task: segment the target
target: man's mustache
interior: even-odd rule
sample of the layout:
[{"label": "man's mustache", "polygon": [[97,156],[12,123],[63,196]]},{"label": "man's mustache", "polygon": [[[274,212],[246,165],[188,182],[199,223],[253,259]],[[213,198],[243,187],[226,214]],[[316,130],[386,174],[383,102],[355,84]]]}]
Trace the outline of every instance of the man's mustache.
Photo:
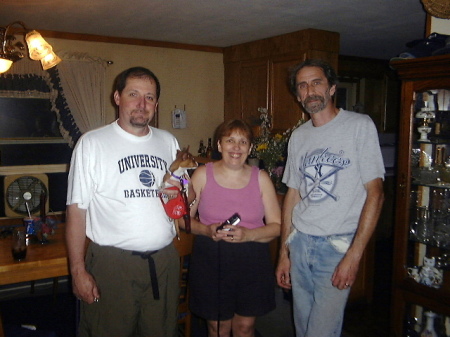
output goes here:
[{"label": "man's mustache", "polygon": [[307,97],[304,102],[306,104],[312,101],[318,100],[322,102],[322,103],[324,102],[324,98],[321,96],[317,95],[314,95]]}]

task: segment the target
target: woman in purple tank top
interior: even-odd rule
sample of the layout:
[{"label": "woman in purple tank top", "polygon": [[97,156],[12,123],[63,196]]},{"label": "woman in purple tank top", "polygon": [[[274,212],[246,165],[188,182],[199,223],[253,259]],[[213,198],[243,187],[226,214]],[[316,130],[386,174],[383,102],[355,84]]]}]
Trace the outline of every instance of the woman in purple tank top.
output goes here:
[{"label": "woman in purple tank top", "polygon": [[[192,177],[192,184],[196,194],[196,200],[191,210],[191,230],[196,236],[190,268],[190,310],[207,321],[209,337],[243,336],[255,336],[255,318],[267,313],[275,308],[275,278],[268,243],[280,235],[281,212],[272,181],[267,173],[245,163],[251,150],[252,134],[251,128],[242,120],[234,120],[223,123],[217,130],[217,145],[223,159],[197,168]],[[227,225],[222,229],[217,229],[222,223],[237,212],[241,220],[237,225]]]}]

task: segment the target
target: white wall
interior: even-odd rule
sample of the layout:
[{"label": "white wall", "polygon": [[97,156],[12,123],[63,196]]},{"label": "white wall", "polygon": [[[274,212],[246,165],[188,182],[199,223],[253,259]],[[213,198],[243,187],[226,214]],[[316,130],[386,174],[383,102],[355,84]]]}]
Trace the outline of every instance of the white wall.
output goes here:
[{"label": "white wall", "polygon": [[431,17],[431,28],[430,33],[436,32],[437,33],[443,34],[450,35],[450,20],[446,19],[442,19],[434,17]]},{"label": "white wall", "polygon": [[[141,66],[146,67],[153,71],[161,82],[161,95],[159,105],[159,127],[169,131],[177,137],[181,148],[190,144],[192,154],[197,151],[200,139],[207,140],[208,137],[212,137],[215,129],[223,120],[224,98],[224,76],[223,57],[222,53],[207,52],[121,44],[92,42],[51,38],[46,38],[53,47],[55,52],[85,52],[92,56],[96,56],[114,62],[107,69],[107,80],[112,92],[112,85],[115,77],[122,71],[133,66]],[[171,112],[175,107],[180,108],[186,107],[188,123],[187,129],[172,129]],[[115,109],[108,98],[108,122],[115,120]]]}]

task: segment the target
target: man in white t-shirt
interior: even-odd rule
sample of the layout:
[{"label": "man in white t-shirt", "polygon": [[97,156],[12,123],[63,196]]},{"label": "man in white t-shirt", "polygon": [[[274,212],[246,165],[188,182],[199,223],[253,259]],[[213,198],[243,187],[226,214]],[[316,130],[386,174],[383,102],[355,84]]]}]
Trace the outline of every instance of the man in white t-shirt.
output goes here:
[{"label": "man in white t-shirt", "polygon": [[332,98],[336,90],[337,75],[331,66],[320,60],[307,60],[293,69],[290,78],[291,89],[311,119],[294,131],[289,142],[287,163],[283,181],[289,188],[284,200],[281,237],[283,243],[276,273],[278,285],[293,291],[294,307],[294,319],[297,337],[340,336],[345,307],[351,287],[355,280],[364,250],[376,226],[384,199],[383,192],[384,167],[376,129],[369,116],[335,108]]},{"label": "man in white t-shirt", "polygon": [[[179,259],[172,242],[175,233],[173,224],[165,213],[159,197],[159,191],[164,175],[177,154],[178,143],[170,133],[148,126],[157,109],[161,86],[156,76],[147,68],[135,67],[124,71],[117,77],[113,97],[118,109],[119,118],[111,124],[86,133],[80,138],[73,153],[68,182],[66,239],[74,294],[81,300],[80,336],[177,336],[177,316]],[[86,236],[90,242],[85,255]]]}]

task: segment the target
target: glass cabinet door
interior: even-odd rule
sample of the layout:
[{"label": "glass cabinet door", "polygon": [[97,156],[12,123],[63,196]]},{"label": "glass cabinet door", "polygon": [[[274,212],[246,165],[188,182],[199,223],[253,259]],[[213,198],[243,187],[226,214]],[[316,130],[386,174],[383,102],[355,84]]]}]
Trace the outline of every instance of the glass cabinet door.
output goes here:
[{"label": "glass cabinet door", "polygon": [[[411,133],[410,187],[409,196],[409,228],[405,272],[409,282],[418,284],[416,291],[435,289],[430,293],[437,298],[441,295],[447,297],[450,293],[450,122],[450,90],[444,89],[435,89],[414,93],[411,111],[412,128]],[[414,328],[417,334],[427,330],[434,325],[439,332],[421,335],[428,336],[450,336],[450,330],[448,326],[448,319],[441,313],[428,307],[409,303],[405,311],[405,330]]]},{"label": "glass cabinet door", "polygon": [[434,325],[438,336],[450,336],[447,317],[450,317],[450,84],[450,55],[437,56],[390,62],[402,82],[401,104],[399,130],[398,170],[396,189],[396,217],[394,242],[391,335],[396,337],[411,336],[434,336],[432,332],[423,331],[427,325]]},{"label": "glass cabinet door", "polygon": [[449,254],[450,244],[450,90],[442,89],[436,89],[416,93],[413,102],[413,123],[411,159],[410,161],[411,169],[410,210],[409,237],[407,268],[415,267],[419,269],[419,277],[412,277],[422,284],[436,288],[441,288],[444,284],[444,275],[450,266]]}]

